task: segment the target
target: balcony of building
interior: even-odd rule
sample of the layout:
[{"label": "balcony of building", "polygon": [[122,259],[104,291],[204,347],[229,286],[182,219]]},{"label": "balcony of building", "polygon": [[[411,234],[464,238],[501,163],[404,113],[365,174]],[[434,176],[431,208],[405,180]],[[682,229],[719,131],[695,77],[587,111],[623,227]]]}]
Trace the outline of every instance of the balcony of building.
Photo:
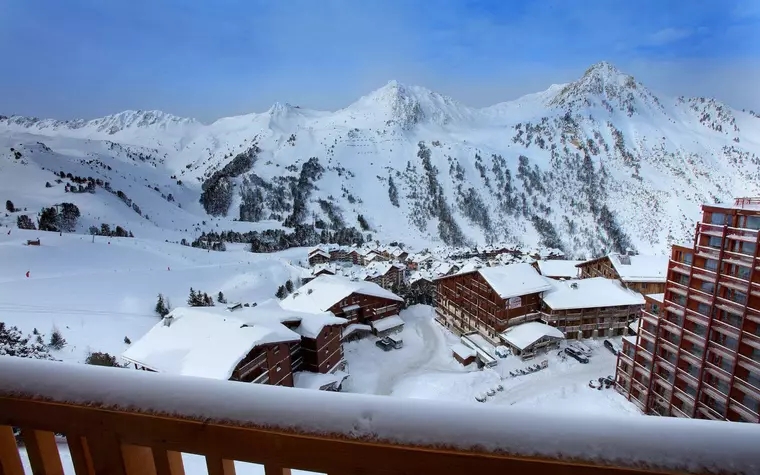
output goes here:
[{"label": "balcony of building", "polygon": [[208,474],[234,475],[234,461],[262,464],[267,475],[290,473],[291,468],[328,474],[417,474],[506,473],[619,475],[645,473],[758,473],[757,443],[760,433],[758,425],[669,418],[582,415],[559,411],[555,414],[496,406],[334,393],[174,376],[139,371],[0,357],[0,473],[6,475],[24,474],[13,428],[18,428],[34,474],[59,474],[64,472],[56,442],[65,437],[76,474],[118,474],[183,475],[182,452],[205,456]]}]

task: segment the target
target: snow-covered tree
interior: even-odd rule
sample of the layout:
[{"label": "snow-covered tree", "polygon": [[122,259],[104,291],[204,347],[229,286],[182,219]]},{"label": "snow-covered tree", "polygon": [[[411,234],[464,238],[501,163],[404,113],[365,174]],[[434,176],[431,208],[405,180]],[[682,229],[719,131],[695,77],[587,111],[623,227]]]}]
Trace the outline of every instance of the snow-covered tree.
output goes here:
[{"label": "snow-covered tree", "polygon": [[222,291],[220,291],[217,296],[217,301],[220,303],[226,304],[227,302],[227,301]]},{"label": "snow-covered tree", "polygon": [[[163,295],[159,292],[157,302],[155,308],[155,312],[161,316],[161,317],[165,317],[170,311],[169,306]],[[193,293],[193,291],[191,288],[191,297]]]},{"label": "snow-covered tree", "polygon": [[6,203],[6,210],[9,212],[13,212],[15,211],[15,207],[12,201],[11,200],[7,200]]},{"label": "snow-covered tree", "polygon": [[23,229],[32,230],[36,229],[35,225],[29,217],[30,216],[23,214],[25,215],[19,215],[17,218],[17,226],[19,229]]},{"label": "snow-covered tree", "polygon": [[57,212],[54,207],[50,207],[43,209],[39,219],[39,229],[42,231],[52,231],[56,232],[60,230],[59,227],[59,217]]},{"label": "snow-covered tree", "polygon": [[282,286],[279,286],[275,295],[278,299],[284,299],[287,295],[287,291],[285,287],[286,286],[280,285]]},{"label": "snow-covered tree", "polygon": [[4,322],[0,322],[0,355],[4,355],[40,359],[46,359],[51,360],[53,359],[44,343],[40,343],[40,338],[32,339],[30,335],[25,338],[17,327],[8,327]]},{"label": "snow-covered tree", "polygon": [[60,331],[56,328],[54,328],[49,341],[48,346],[53,349],[57,350],[61,350],[66,345],[66,341],[63,337]]},{"label": "snow-covered tree", "polygon": [[290,280],[288,280],[285,284],[286,291],[289,293],[293,292],[294,288],[294,285],[292,281]]}]

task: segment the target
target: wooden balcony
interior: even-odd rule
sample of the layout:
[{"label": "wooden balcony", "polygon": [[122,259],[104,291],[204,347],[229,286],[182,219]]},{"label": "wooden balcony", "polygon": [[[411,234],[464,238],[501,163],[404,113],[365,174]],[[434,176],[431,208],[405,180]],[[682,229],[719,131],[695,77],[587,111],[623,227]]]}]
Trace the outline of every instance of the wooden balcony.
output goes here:
[{"label": "wooden balcony", "polygon": [[0,474],[17,475],[24,473],[11,427],[19,427],[34,474],[63,474],[54,434],[66,436],[76,474],[131,474],[183,475],[182,452],[205,456],[209,475],[234,475],[234,461],[263,464],[266,475],[290,473],[291,468],[330,474],[446,474],[480,473],[621,475],[643,473],[760,473],[757,445],[760,438],[760,425],[640,416],[606,417],[560,411],[553,413],[474,403],[456,403],[324,392],[185,377],[129,370],[0,357]]}]

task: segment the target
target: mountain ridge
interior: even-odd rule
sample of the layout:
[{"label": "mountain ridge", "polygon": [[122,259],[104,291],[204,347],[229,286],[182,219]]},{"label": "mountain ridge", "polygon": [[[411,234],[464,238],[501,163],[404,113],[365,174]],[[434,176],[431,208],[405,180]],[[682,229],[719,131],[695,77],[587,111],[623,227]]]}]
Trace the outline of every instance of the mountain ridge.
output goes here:
[{"label": "mountain ridge", "polygon": [[[709,98],[673,98],[659,96],[609,63],[603,62],[591,66],[578,80],[487,107],[474,108],[420,86],[409,86],[392,81],[337,111],[318,111],[276,102],[266,112],[223,118],[208,124],[155,111],[132,111],[90,121],[52,122],[14,118],[0,119],[0,154],[14,160],[8,149],[22,142],[30,152],[27,164],[48,168],[53,157],[86,173],[121,180],[128,186],[152,184],[161,196],[170,193],[176,201],[157,200],[149,216],[157,234],[192,236],[210,228],[241,229],[310,223],[334,229],[357,226],[357,216],[364,217],[364,235],[425,245],[506,241],[562,248],[574,256],[632,247],[662,252],[666,245],[686,238],[700,203],[728,199],[735,194],[760,194],[760,120]],[[111,166],[106,172],[82,161],[81,154]],[[154,202],[155,191],[136,201]],[[34,144],[42,141],[50,153]]]}]

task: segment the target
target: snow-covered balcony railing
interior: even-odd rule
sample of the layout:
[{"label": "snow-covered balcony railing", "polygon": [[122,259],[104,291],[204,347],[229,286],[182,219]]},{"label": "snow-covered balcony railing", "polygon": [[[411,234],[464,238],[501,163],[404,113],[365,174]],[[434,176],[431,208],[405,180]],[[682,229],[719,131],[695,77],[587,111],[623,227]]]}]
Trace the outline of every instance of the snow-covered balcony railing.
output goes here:
[{"label": "snow-covered balcony railing", "polygon": [[760,473],[757,449],[760,439],[760,425],[644,416],[603,417],[590,414],[552,413],[474,403],[459,403],[335,393],[163,375],[158,373],[0,357],[0,474],[23,474],[19,454],[11,427],[19,427],[35,474],[62,473],[54,433],[65,435],[77,474],[183,474],[181,452],[205,455],[209,474],[234,474],[233,460],[263,464],[267,474],[286,474],[292,468],[329,474],[478,473],[593,474],[621,475],[639,473]]}]

